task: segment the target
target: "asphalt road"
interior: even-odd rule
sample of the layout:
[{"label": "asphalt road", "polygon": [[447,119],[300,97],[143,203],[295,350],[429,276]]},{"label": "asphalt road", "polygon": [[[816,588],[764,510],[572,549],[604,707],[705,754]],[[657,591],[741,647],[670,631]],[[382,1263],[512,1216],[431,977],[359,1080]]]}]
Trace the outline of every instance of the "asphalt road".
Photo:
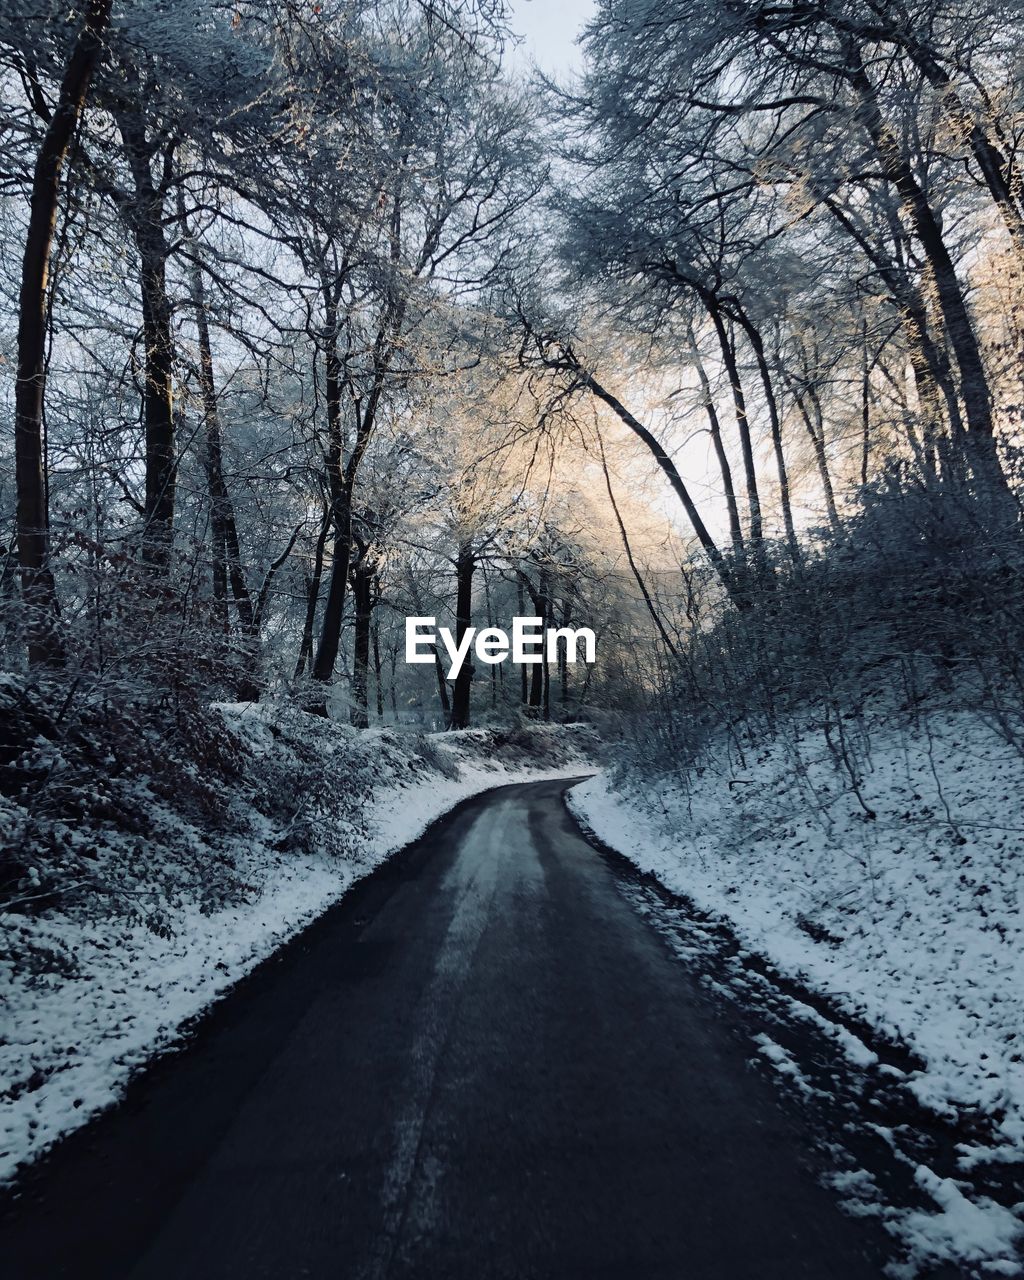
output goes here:
[{"label": "asphalt road", "polygon": [[412,1280],[849,1280],[881,1276],[883,1259],[877,1227],[845,1217],[817,1180],[811,1139],[750,1061],[754,1052],[720,1006],[617,890],[617,871],[583,839],[562,803],[563,782],[506,787],[469,802],[369,880],[244,983],[205,1020],[187,1049],[162,1060],[132,1087],[125,1104],[72,1137],[36,1172],[0,1221],[0,1271],[8,1279],[295,1280]]}]

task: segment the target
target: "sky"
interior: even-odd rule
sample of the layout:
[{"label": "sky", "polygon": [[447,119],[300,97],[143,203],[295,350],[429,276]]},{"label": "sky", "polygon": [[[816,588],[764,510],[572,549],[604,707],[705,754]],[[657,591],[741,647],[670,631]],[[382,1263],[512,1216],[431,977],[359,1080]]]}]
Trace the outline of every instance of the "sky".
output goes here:
[{"label": "sky", "polygon": [[595,7],[594,0],[509,0],[513,30],[525,37],[524,43],[514,50],[509,51],[509,60],[514,66],[526,68],[533,60],[547,73],[557,75],[580,69],[581,63],[580,50],[573,45],[579,31],[592,14]]}]

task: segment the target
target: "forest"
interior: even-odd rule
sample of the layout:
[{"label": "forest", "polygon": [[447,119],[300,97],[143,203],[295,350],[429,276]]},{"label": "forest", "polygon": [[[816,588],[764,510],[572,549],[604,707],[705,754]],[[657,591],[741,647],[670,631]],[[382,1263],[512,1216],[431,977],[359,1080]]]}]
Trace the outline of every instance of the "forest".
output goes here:
[{"label": "forest", "polygon": [[[250,701],[273,692],[352,720],[462,728],[499,710],[568,720],[589,705],[632,707],[668,683],[703,713],[714,670],[743,701],[747,678],[803,699],[815,675],[807,643],[838,663],[860,612],[854,596],[870,581],[873,615],[907,613],[928,599],[931,646],[1013,722],[1015,451],[1020,325],[1013,290],[1024,242],[1024,209],[1015,174],[1014,32],[1003,4],[969,16],[949,6],[714,6],[673,4],[603,9],[586,35],[586,77],[574,87],[524,82],[501,71],[507,32],[500,6],[129,7],[50,15],[16,4],[5,19],[4,270],[16,475],[7,472],[4,583],[8,668],[60,673],[81,692],[106,685],[153,704],[190,695]],[[591,619],[633,658],[607,662],[595,688],[572,690],[563,671],[540,673],[530,688],[410,685],[396,654],[403,617],[434,607],[462,628],[526,610],[551,620]],[[750,673],[714,659],[747,629],[759,638]],[[824,602],[812,612],[838,636],[800,637],[806,596]]]},{"label": "forest", "polygon": [[[0,15],[0,389],[9,425],[0,442],[0,971],[19,1008],[43,1011],[36,1042],[0,1047],[10,1169],[107,1101],[173,1026],[147,1026],[119,1046],[120,1066],[80,1084],[57,1064],[70,1020],[89,1044],[125,1034],[101,991],[123,954],[146,976],[176,947],[193,957],[181,1018],[195,1012],[269,947],[220,956],[228,915],[247,938],[255,910],[284,938],[461,796],[523,772],[599,773],[569,803],[588,829],[832,1001],[855,1026],[911,1047],[907,1089],[967,1145],[927,1187],[939,1226],[900,1237],[920,1265],[950,1256],[981,1274],[1013,1274],[1024,1113],[1020,831],[1024,830],[1024,168],[1024,5],[998,0],[598,0],[580,36],[580,71],[556,77],[517,60],[514,12],[501,0],[3,0]],[[597,662],[508,664],[406,662],[406,619],[432,617],[455,641],[524,616],[595,633]],[[979,1213],[977,1231],[947,1228],[953,1193]],[[406,793],[408,826],[382,816]]]}]

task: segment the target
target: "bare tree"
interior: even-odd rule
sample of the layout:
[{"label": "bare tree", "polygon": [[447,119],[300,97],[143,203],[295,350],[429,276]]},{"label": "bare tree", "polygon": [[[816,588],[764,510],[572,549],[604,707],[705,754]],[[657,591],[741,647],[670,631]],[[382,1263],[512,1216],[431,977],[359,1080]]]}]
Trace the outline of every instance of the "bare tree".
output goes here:
[{"label": "bare tree", "polygon": [[24,601],[29,614],[28,646],[30,663],[63,665],[64,649],[58,628],[59,608],[50,560],[49,531],[43,451],[43,413],[46,373],[45,354],[49,266],[58,213],[61,175],[76,127],[81,118],[110,17],[111,0],[90,0],[61,82],[57,105],[48,121],[34,166],[18,311],[18,355],[15,422],[17,491],[17,529]]}]

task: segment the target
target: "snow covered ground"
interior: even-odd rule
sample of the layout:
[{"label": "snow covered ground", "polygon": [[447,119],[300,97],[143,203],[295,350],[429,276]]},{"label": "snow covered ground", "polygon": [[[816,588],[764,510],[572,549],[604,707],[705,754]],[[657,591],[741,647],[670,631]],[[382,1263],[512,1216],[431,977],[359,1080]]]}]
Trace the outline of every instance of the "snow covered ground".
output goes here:
[{"label": "snow covered ground", "polygon": [[[1024,856],[1024,758],[990,726],[975,716],[946,714],[900,728],[878,723],[845,753],[809,725],[768,747],[747,751],[723,746],[686,779],[677,774],[651,779],[630,772],[601,774],[572,791],[569,805],[598,838],[703,911],[727,921],[742,949],[766,957],[774,969],[822,996],[854,1026],[871,1028],[882,1041],[906,1044],[919,1063],[901,1081],[923,1106],[963,1128],[956,1179],[942,1178],[923,1165],[915,1176],[936,1206],[933,1212],[883,1216],[909,1247],[916,1265],[952,1256],[990,1275],[1017,1275],[1023,1205],[1003,1205],[971,1192],[972,1173],[1024,1160]],[[758,1044],[759,1053],[793,1074],[782,1053],[769,1042]]]},{"label": "snow covered ground", "polygon": [[[246,887],[241,902],[210,911],[196,896],[176,894],[160,928],[130,915],[48,911],[36,916],[10,911],[0,916],[6,943],[0,965],[0,1003],[5,1011],[0,1047],[0,1181],[120,1096],[132,1072],[179,1038],[185,1025],[252,968],[342,896],[351,885],[464,799],[498,785],[584,772],[585,740],[528,730],[506,741],[486,731],[422,738],[385,731],[355,731],[321,722],[283,724],[280,711],[248,704],[217,709],[249,754],[253,767],[280,770],[300,735],[315,739],[313,753],[325,769],[336,769],[349,804],[334,809],[331,790],[300,803],[285,825],[254,809],[241,815],[249,834],[232,848],[233,872]],[[50,954],[74,959],[73,972],[45,961]],[[113,828],[105,835],[112,848],[125,841],[124,833]],[[299,826],[305,828],[301,842],[290,838]],[[17,959],[35,957],[30,969]]]}]

